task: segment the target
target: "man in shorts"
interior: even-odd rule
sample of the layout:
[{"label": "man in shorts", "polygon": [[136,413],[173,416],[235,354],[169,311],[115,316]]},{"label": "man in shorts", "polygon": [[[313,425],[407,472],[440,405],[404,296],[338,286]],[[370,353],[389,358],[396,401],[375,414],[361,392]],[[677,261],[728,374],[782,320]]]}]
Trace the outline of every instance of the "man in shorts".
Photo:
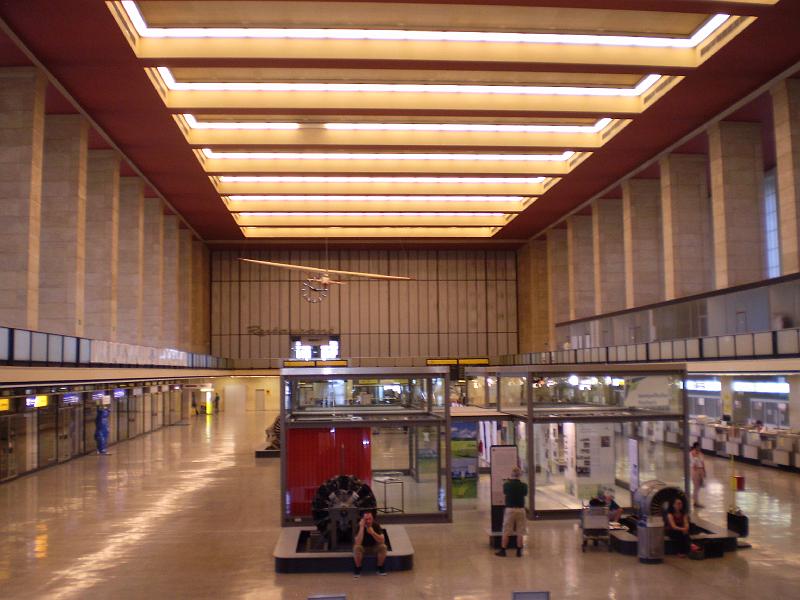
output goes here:
[{"label": "man in shorts", "polygon": [[387,554],[384,531],[377,522],[371,512],[365,512],[359,523],[358,530],[355,537],[353,550],[354,558],[354,577],[360,577],[363,558],[365,553],[375,554],[377,559],[377,573],[380,575],[386,575],[384,564]]},{"label": "man in shorts", "polygon": [[517,556],[522,557],[523,537],[526,531],[527,519],[525,509],[525,501],[528,491],[528,486],[519,480],[521,472],[518,467],[513,467],[511,474],[511,478],[504,483],[503,490],[505,497],[505,503],[501,547],[501,551],[495,552],[497,556],[505,557],[510,535],[516,535]]}]

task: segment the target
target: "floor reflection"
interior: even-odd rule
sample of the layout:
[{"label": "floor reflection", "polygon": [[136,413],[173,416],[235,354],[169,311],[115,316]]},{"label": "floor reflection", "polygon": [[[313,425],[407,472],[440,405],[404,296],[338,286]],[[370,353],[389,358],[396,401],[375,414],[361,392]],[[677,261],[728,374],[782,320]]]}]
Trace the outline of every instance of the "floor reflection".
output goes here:
[{"label": "floor reflection", "polygon": [[[255,461],[253,451],[274,413],[229,414],[194,417],[190,427],[172,427],[114,446],[110,457],[87,456],[0,486],[0,598],[151,598],[174,597],[211,598],[305,598],[315,593],[346,592],[349,598],[509,598],[512,590],[551,590],[553,598],[633,600],[677,596],[716,598],[795,597],[800,585],[800,556],[794,548],[800,531],[800,474],[737,464],[736,469],[746,477],[746,489],[734,501],[750,515],[752,549],[701,563],[669,557],[662,566],[640,565],[635,559],[605,552],[581,553],[577,521],[541,521],[531,523],[525,557],[498,559],[488,547],[488,476],[481,476],[478,500],[455,501],[453,524],[407,526],[417,554],[413,571],[378,578],[367,574],[356,582],[349,574],[275,575],[271,553],[279,532],[279,461]],[[707,458],[709,481],[703,492],[703,517],[721,524],[730,501],[727,483],[731,466],[722,459]],[[393,452],[404,445],[386,436],[381,458],[387,468],[394,464]],[[671,457],[663,456],[658,464],[671,464]]]}]

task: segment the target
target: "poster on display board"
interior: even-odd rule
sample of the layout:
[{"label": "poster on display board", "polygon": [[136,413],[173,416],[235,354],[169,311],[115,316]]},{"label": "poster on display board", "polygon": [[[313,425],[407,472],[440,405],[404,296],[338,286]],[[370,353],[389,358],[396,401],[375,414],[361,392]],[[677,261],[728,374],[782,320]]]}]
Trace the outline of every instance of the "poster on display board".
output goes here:
[{"label": "poster on display board", "polygon": [[452,494],[453,498],[477,498],[478,478],[478,422],[451,422],[451,468]]},{"label": "poster on display board", "polygon": [[491,447],[500,443],[500,438],[498,431],[499,424],[494,421],[479,421],[479,444],[478,448],[479,462],[479,467],[490,467],[490,451]]},{"label": "poster on display board", "polygon": [[511,477],[512,469],[518,465],[518,446],[510,445],[491,446],[491,504],[494,506],[505,506],[505,495],[503,491],[503,485],[505,481]]},{"label": "poster on display board", "polygon": [[563,428],[565,443],[565,454],[567,466],[565,481],[565,492],[581,499],[587,500],[602,494],[605,489],[615,489],[615,456],[613,423],[596,423],[586,424],[564,423]]},{"label": "poster on display board", "polygon": [[631,377],[626,380],[625,391],[625,406],[650,409],[662,409],[669,410],[675,396],[675,387],[672,376],[654,375],[640,377]]},{"label": "poster on display board", "polygon": [[628,438],[628,449],[630,472],[630,479],[629,488],[632,495],[635,493],[639,486],[639,464],[638,439],[634,438]]}]

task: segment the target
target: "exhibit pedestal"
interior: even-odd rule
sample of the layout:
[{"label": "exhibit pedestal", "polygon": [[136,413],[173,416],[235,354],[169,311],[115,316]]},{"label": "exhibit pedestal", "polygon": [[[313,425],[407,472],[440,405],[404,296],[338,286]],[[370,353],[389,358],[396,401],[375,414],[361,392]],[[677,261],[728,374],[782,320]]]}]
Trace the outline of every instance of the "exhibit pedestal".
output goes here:
[{"label": "exhibit pedestal", "polygon": [[[304,552],[299,549],[301,533],[317,530],[312,528],[283,528],[273,553],[275,561],[275,572],[282,573],[350,572],[353,568],[353,556],[351,551],[327,552]],[[412,570],[414,550],[404,526],[386,525],[384,529],[390,546],[385,563],[388,572]],[[375,556],[365,555],[363,567],[365,575],[375,570]]]},{"label": "exhibit pedestal", "polygon": [[255,451],[255,458],[280,458],[280,449],[266,448],[257,448]]}]

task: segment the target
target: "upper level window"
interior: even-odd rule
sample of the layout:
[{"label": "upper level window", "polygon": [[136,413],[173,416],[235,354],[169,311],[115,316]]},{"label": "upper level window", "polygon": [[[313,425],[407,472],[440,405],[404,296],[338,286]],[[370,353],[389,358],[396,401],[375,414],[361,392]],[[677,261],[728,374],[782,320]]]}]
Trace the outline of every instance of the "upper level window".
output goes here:
[{"label": "upper level window", "polygon": [[779,277],[781,273],[780,256],[780,245],[778,219],[778,206],[776,174],[774,169],[765,174],[764,181],[764,231],[766,266],[767,278]]}]

